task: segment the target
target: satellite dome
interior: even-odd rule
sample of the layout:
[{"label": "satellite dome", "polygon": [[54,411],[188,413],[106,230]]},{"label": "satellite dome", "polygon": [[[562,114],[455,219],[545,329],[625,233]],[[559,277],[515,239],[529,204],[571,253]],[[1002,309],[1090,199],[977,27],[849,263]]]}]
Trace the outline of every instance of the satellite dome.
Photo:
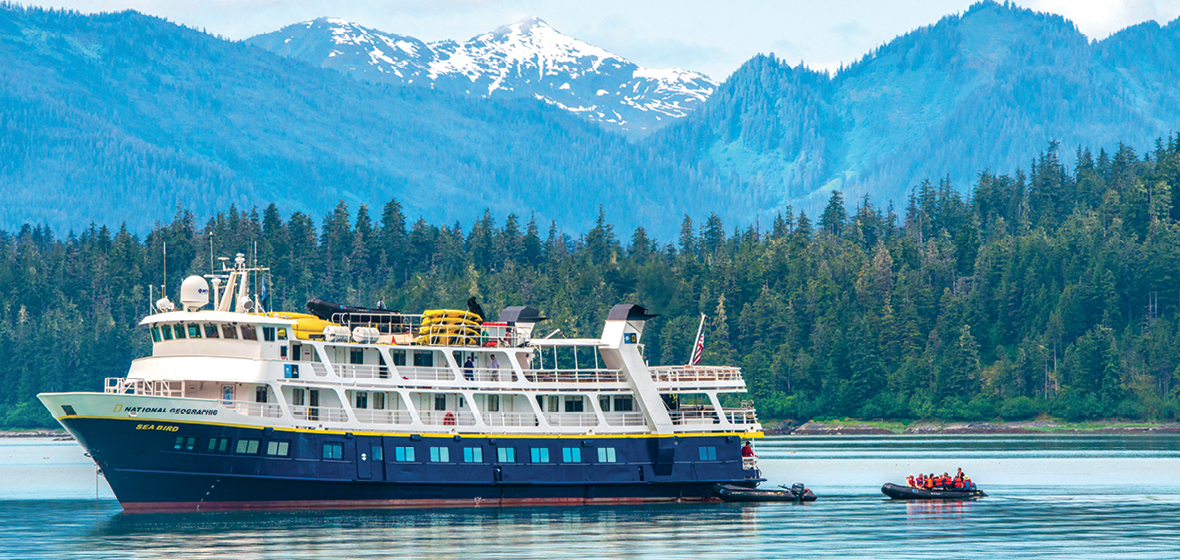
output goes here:
[{"label": "satellite dome", "polygon": [[209,286],[205,279],[199,276],[194,275],[189,277],[184,280],[181,286],[181,295],[180,300],[186,311],[195,311],[208,304],[209,292]]}]

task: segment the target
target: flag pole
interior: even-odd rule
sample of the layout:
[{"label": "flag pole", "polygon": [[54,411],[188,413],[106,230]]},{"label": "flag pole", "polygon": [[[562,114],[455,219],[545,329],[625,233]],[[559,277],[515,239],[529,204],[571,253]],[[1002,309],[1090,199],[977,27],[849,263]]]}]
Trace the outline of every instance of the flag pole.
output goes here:
[{"label": "flag pole", "polygon": [[700,323],[698,327],[698,332],[696,336],[688,365],[691,366],[695,365],[700,362],[701,355],[703,352],[703,327],[706,316],[702,312]]}]

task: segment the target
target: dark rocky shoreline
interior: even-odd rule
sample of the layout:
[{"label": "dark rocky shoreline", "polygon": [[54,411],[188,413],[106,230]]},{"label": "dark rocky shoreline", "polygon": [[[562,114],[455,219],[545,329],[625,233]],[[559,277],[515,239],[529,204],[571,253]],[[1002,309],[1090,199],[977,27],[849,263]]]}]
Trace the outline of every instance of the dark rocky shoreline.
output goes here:
[{"label": "dark rocky shoreline", "polygon": [[1015,422],[915,423],[898,430],[855,421],[825,422],[810,421],[802,424],[787,422],[766,423],[764,431],[767,435],[931,435],[974,434],[1034,434],[1038,433],[1099,434],[1180,433],[1180,423],[1122,425],[1114,422],[1106,423],[1072,424],[1045,420]]}]

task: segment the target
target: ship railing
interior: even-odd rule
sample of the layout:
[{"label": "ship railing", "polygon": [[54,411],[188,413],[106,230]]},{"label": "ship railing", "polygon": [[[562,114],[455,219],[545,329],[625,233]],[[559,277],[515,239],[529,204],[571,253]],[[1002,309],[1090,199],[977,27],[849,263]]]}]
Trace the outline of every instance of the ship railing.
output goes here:
[{"label": "ship railing", "polygon": [[531,382],[538,383],[616,383],[627,381],[621,370],[603,369],[527,369],[523,371],[525,379]]},{"label": "ship railing", "polygon": [[654,382],[661,383],[687,383],[710,382],[741,382],[742,378],[740,368],[728,366],[658,366],[649,368]]},{"label": "ship railing", "polygon": [[291,406],[292,416],[296,419],[310,421],[341,422],[346,422],[348,419],[347,411],[343,408],[318,406]]},{"label": "ship railing", "polygon": [[536,415],[532,413],[510,412],[490,412],[482,414],[483,421],[486,425],[494,427],[531,427],[539,425]]},{"label": "ship railing", "polygon": [[334,366],[339,377],[353,379],[383,379],[391,377],[391,370],[388,366],[382,365],[339,364]]},{"label": "ship railing", "polygon": [[105,378],[104,392],[115,394],[132,394],[150,396],[173,397],[184,397],[184,382],[180,380],[151,380],[120,378]]},{"label": "ship railing", "polygon": [[512,382],[514,377],[512,368],[502,367],[500,368],[473,368],[469,370],[466,368],[461,368],[462,379],[470,381],[493,382]]},{"label": "ship railing", "polygon": [[410,412],[403,410],[382,410],[354,409],[353,413],[358,421],[364,423],[403,425],[411,424],[413,420]]},{"label": "ship railing", "polygon": [[757,469],[757,457],[743,457],[742,464],[743,462],[743,469],[750,470]]},{"label": "ship railing", "polygon": [[444,426],[475,426],[476,422],[474,414],[470,411],[422,411],[418,413],[423,423],[427,425]]},{"label": "ship railing", "polygon": [[453,381],[456,379],[454,370],[448,367],[401,366],[397,366],[394,375],[399,375],[402,379],[409,380],[444,381]]},{"label": "ship railing", "polygon": [[276,404],[261,403],[248,401],[218,401],[224,407],[243,415],[250,416],[268,418],[278,418],[282,417],[282,411],[280,406]]},{"label": "ship railing", "polygon": [[605,412],[604,416],[607,424],[613,426],[643,426],[647,424],[643,412]]},{"label": "ship railing", "polygon": [[545,413],[545,419],[551,426],[562,427],[591,427],[599,425],[597,417],[594,413],[588,413],[584,412],[580,413],[575,412],[565,413],[557,412],[559,413]]},{"label": "ship railing", "polygon": [[695,424],[708,424],[721,423],[718,416],[712,409],[703,409],[699,410],[679,410],[669,411],[668,414],[674,425]]},{"label": "ship railing", "polygon": [[755,409],[751,408],[733,408],[731,409],[723,409],[723,413],[728,421],[733,424],[740,424],[744,425],[758,423],[757,419]]}]

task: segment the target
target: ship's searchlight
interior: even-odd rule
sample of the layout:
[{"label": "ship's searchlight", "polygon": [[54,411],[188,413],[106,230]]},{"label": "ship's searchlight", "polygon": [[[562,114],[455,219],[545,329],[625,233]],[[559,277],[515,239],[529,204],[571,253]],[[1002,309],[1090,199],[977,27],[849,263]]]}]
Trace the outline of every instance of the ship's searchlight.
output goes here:
[{"label": "ship's searchlight", "polygon": [[181,295],[180,299],[185,311],[195,311],[208,304],[209,292],[209,286],[206,280],[199,276],[190,276],[184,280],[181,286]]}]

